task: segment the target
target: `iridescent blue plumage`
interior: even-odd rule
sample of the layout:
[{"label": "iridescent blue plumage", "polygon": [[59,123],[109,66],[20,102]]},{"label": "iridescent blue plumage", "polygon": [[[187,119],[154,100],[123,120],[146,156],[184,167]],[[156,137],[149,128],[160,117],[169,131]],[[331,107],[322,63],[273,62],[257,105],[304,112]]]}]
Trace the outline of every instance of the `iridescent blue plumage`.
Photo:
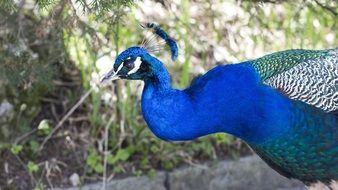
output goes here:
[{"label": "iridescent blue plumage", "polygon": [[[143,47],[133,47],[127,49],[118,56],[113,69],[103,80],[121,78],[135,80],[143,80],[145,84],[142,96],[142,111],[144,118],[152,132],[158,137],[164,140],[173,141],[192,140],[205,135],[220,132],[228,133],[240,138],[250,146],[273,168],[286,177],[299,179],[306,183],[318,181],[327,182],[338,179],[338,134],[337,130],[338,118],[335,110],[329,109],[331,104],[335,106],[337,90],[335,85],[338,80],[338,60],[337,56],[338,49],[334,50],[313,51],[303,50],[291,50],[274,54],[258,59],[235,64],[217,66],[192,82],[191,86],[183,90],[173,89],[171,85],[170,75],[161,61],[151,55]],[[327,66],[324,70],[330,73],[321,77],[330,77],[324,85],[321,81],[317,83],[310,80],[302,81],[291,81],[283,76],[292,76],[298,73],[312,77],[310,66],[311,60]],[[310,85],[321,86],[325,88],[318,88],[317,93],[313,93],[313,89],[307,87]],[[301,92],[301,96],[290,97]],[[317,76],[319,69],[314,69],[317,73],[312,75]],[[307,85],[302,83],[310,81]],[[320,96],[326,96],[322,100]]]}]

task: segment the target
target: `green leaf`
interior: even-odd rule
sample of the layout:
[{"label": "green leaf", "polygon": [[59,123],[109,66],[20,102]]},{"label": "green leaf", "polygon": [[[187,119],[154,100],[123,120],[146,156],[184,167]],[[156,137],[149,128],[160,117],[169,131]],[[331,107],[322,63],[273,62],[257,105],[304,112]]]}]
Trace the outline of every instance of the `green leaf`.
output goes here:
[{"label": "green leaf", "polygon": [[17,155],[22,151],[23,147],[22,145],[13,144],[11,148],[11,152],[16,155]]},{"label": "green leaf", "polygon": [[151,178],[156,176],[156,170],[152,169],[148,171],[148,176],[151,177]]},{"label": "green leaf", "polygon": [[44,185],[39,183],[39,184],[36,185],[33,190],[44,190],[45,188],[45,186]]},{"label": "green leaf", "polygon": [[114,173],[118,173],[125,172],[125,171],[122,165],[120,164],[119,164],[115,166],[113,170]]},{"label": "green leaf", "polygon": [[159,147],[155,145],[151,145],[151,148],[150,149],[152,153],[158,153],[160,151]]},{"label": "green leaf", "polygon": [[130,153],[128,149],[119,149],[114,157],[113,155],[108,155],[108,157],[107,162],[112,165],[114,164],[118,161],[125,161],[130,157]]},{"label": "green leaf", "polygon": [[142,170],[137,170],[135,173],[135,175],[139,177],[140,176],[143,174]]},{"label": "green leaf", "polygon": [[130,154],[128,150],[124,149],[120,149],[120,151],[119,149],[116,156],[118,160],[125,161],[129,158]]},{"label": "green leaf", "polygon": [[88,152],[90,152],[86,160],[87,166],[88,164],[91,168],[95,168],[98,163],[99,165],[99,163],[101,160],[101,158],[95,150],[96,149],[93,149]]},{"label": "green leaf", "polygon": [[29,174],[32,174],[38,171],[39,170],[39,166],[33,162],[31,161],[29,161],[27,165]]},{"label": "green leaf", "polygon": [[109,154],[107,156],[107,163],[111,165],[115,164],[114,163],[114,159],[113,155]]},{"label": "green leaf", "polygon": [[30,148],[32,151],[32,152],[36,153],[37,151],[38,153],[39,147],[40,146],[38,142],[34,140],[32,140],[29,142]]},{"label": "green leaf", "polygon": [[17,8],[14,1],[12,0],[1,0],[0,3],[0,9],[2,9],[8,11],[16,11],[17,9]]},{"label": "green leaf", "polygon": [[98,173],[102,173],[103,171],[103,165],[101,163],[97,163],[95,167],[94,168],[95,172]]},{"label": "green leaf", "polygon": [[49,124],[47,119],[43,119],[42,122],[41,120],[38,126],[39,133],[43,135],[47,135],[51,132],[51,128]]}]

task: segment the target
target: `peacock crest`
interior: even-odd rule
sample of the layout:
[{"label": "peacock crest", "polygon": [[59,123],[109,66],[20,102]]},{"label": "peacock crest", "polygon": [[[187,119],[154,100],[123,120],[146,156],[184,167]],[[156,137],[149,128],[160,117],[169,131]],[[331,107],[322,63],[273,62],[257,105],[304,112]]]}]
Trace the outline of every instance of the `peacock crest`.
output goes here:
[{"label": "peacock crest", "polygon": [[164,48],[165,45],[168,45],[170,49],[171,53],[171,58],[174,62],[177,59],[178,55],[178,48],[177,44],[174,39],[169,36],[158,24],[154,23],[140,23],[141,27],[146,30],[151,31],[151,35],[149,36],[145,36],[143,40],[142,39],[141,47],[145,49],[150,53],[152,53],[161,52]]}]

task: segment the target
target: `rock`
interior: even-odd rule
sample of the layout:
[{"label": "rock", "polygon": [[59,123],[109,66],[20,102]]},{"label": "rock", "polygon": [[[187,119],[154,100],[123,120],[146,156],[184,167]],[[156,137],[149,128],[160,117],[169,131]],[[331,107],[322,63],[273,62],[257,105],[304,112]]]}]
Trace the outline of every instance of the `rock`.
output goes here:
[{"label": "rock", "polygon": [[[304,186],[301,182],[294,180],[290,180],[280,175],[265,164],[261,159],[256,156],[250,156],[234,161],[221,161],[215,164],[206,164],[199,167],[194,166],[178,169],[172,172],[158,172],[156,176],[152,177],[144,176],[113,180],[106,185],[106,190],[187,190],[241,190],[245,189],[256,190],[269,190],[273,189],[280,190],[305,190]],[[65,190],[93,190],[102,189],[102,183],[86,185],[80,188],[70,188]]]},{"label": "rock", "polygon": [[241,190],[245,189],[256,190],[268,190],[280,188],[286,188],[298,186],[302,186],[301,183],[294,180],[290,180],[280,175],[265,164],[261,159],[256,156],[249,156],[251,157],[242,158],[237,161],[224,161],[214,165],[205,168],[203,167],[189,167],[169,174],[169,179],[170,189],[181,190],[185,190],[189,189],[200,190],[210,189],[215,190]]},{"label": "rock", "polygon": [[80,178],[78,174],[77,173],[73,173],[70,177],[69,179],[72,185],[72,186],[76,186],[80,185]]},{"label": "rock", "polygon": [[[106,184],[106,190],[158,190],[166,190],[165,185],[164,187],[165,177],[165,173],[161,172],[159,172],[153,177],[144,176],[136,177],[130,177],[123,179],[114,180]],[[98,190],[102,189],[102,183],[98,183],[94,184],[87,185],[80,187],[76,187],[65,189],[66,190]]]},{"label": "rock", "polygon": [[[5,99],[4,101],[0,103],[0,136],[5,137],[5,138],[9,136],[10,132],[8,131],[10,130],[9,121],[13,118],[14,114],[14,106],[7,101]],[[0,141],[1,143],[4,139],[0,139]],[[0,87],[1,89],[1,85],[0,83]]]},{"label": "rock", "polygon": [[299,187],[287,188],[279,188],[275,190],[307,190],[304,186],[303,187]]},{"label": "rock", "polygon": [[3,101],[0,105],[0,118],[4,118],[9,117],[13,114],[13,105],[6,101]]}]

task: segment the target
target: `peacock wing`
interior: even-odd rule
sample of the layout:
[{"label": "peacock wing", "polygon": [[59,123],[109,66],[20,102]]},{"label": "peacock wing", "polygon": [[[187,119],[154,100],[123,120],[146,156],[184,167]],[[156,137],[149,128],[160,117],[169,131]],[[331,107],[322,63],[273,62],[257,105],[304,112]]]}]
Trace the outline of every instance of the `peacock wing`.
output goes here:
[{"label": "peacock wing", "polygon": [[298,49],[290,50],[274,53],[252,61],[253,65],[260,75],[262,80],[265,84],[277,89],[290,98],[295,100],[299,100],[328,112],[338,111],[338,48],[334,49],[324,50],[308,50]]}]

